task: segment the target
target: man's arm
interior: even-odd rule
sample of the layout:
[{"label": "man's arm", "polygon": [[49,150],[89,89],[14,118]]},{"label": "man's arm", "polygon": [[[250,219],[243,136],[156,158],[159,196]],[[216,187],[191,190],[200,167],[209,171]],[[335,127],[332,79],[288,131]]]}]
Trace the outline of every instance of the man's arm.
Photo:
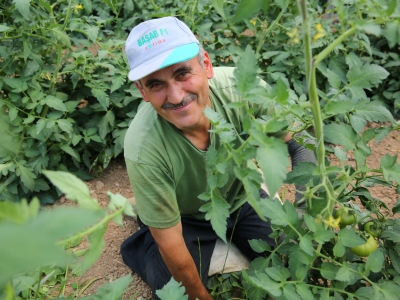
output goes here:
[{"label": "man's arm", "polygon": [[189,296],[189,299],[211,300],[212,299],[201,281],[195,264],[185,244],[182,233],[182,225],[180,221],[178,224],[172,227],[163,229],[149,227],[151,233],[159,248],[160,253],[170,272],[176,281],[181,282],[185,286],[186,292]]}]

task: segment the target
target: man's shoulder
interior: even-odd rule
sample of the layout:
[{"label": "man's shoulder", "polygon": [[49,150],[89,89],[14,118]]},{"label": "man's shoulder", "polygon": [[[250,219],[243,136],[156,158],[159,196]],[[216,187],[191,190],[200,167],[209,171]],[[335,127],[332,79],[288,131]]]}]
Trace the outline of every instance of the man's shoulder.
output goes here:
[{"label": "man's shoulder", "polygon": [[126,133],[124,141],[124,149],[125,157],[133,161],[138,161],[141,153],[145,150],[147,144],[156,142],[159,137],[157,128],[158,128],[159,119],[157,114],[149,103],[144,103],[140,108],[137,113],[135,117],[132,121]]},{"label": "man's shoulder", "polygon": [[235,78],[234,73],[235,67],[217,67],[213,68],[214,72],[214,76],[213,77],[209,82],[211,88],[217,89],[221,89],[234,87],[236,81]]}]

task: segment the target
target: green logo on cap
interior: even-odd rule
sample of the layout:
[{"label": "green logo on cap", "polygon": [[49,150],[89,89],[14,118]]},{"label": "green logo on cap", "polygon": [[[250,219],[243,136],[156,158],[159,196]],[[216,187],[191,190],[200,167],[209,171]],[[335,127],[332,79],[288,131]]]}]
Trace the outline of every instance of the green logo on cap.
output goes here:
[{"label": "green logo on cap", "polygon": [[153,31],[149,33],[144,35],[142,38],[138,39],[138,46],[140,47],[146,44],[146,43],[150,43],[150,41],[160,36],[168,35],[168,31],[165,29],[159,29],[157,30],[153,30]]}]

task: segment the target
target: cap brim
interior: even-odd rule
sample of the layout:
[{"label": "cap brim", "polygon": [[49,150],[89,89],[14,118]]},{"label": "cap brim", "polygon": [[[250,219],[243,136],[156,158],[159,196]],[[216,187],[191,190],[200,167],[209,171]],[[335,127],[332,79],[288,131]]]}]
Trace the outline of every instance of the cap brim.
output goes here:
[{"label": "cap brim", "polygon": [[196,56],[199,52],[199,46],[196,42],[177,47],[169,51],[160,54],[154,57],[150,60],[138,66],[130,71],[128,75],[129,80],[134,81],[138,80],[154,72],[164,68],[171,65],[189,60]]}]

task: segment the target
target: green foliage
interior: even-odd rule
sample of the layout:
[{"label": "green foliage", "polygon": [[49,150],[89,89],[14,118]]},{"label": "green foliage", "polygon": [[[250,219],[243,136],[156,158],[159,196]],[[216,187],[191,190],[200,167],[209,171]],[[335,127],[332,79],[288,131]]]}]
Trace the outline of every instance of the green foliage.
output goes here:
[{"label": "green foliage", "polygon": [[160,290],[156,290],[156,295],[161,299],[168,299],[187,300],[189,295],[185,295],[185,288],[172,277],[171,276],[171,280]]},{"label": "green foliage", "polygon": [[[39,210],[40,204],[36,197],[28,204],[26,200],[16,203],[5,201],[0,202],[0,238],[7,246],[1,247],[2,263],[0,267],[0,296],[9,296],[13,299],[13,295],[19,299],[29,299],[56,297],[54,293],[62,297],[64,293],[64,287],[70,276],[81,276],[101,255],[104,245],[103,237],[110,220],[116,219],[124,213],[134,216],[130,203],[120,195],[109,194],[110,202],[108,211],[103,210],[96,201],[82,191],[86,185],[72,174],[61,172],[45,171],[46,176],[50,177],[55,186],[78,203],[80,207],[60,207],[53,209],[45,209]],[[90,299],[119,299],[132,280],[129,275],[99,288],[97,294],[90,296]],[[85,248],[77,248],[85,237],[90,245]],[[72,271],[67,275],[69,267]]]},{"label": "green foliage", "polygon": [[[17,0],[7,0],[1,4],[2,16],[2,29],[0,33],[0,79],[1,100],[0,105],[0,161],[3,165],[0,187],[1,198],[13,201],[32,195],[38,195],[42,203],[52,203],[59,195],[48,183],[42,175],[42,169],[71,171],[83,178],[90,178],[83,170],[106,168],[111,158],[122,152],[124,136],[130,120],[134,117],[139,101],[139,94],[126,79],[128,70],[123,51],[126,35],[125,30],[131,23],[111,31],[107,27],[114,22],[118,22],[123,15],[121,2],[117,11],[114,5],[106,6],[99,2],[84,1],[83,6],[74,1],[63,1],[51,4],[48,0],[36,2]],[[97,10],[97,6],[102,7],[102,11]]]},{"label": "green foliage", "polygon": [[[389,15],[386,5],[378,1],[352,2],[341,3],[332,1],[339,20],[336,24],[330,18],[321,18],[322,8],[317,5],[309,5],[308,15],[301,9],[306,26],[301,31],[301,20],[292,15],[298,12],[290,4],[270,5],[269,10],[276,18],[264,32],[273,32],[274,39],[258,34],[255,27],[267,21],[270,14],[254,11],[255,18],[231,25],[232,37],[237,38],[239,44],[254,45],[241,51],[228,44],[223,45],[230,51],[230,59],[223,58],[224,63],[236,63],[237,93],[242,97],[242,102],[230,108],[245,108],[249,118],[243,122],[248,139],[239,147],[234,147],[235,134],[221,116],[209,109],[204,112],[213,125],[213,131],[221,137],[223,148],[208,152],[210,192],[202,195],[202,199],[211,201],[203,206],[202,211],[217,211],[222,216],[227,216],[230,207],[218,199],[218,180],[224,173],[217,162],[233,160],[236,164],[235,175],[243,182],[249,202],[260,216],[272,223],[278,246],[274,249],[268,249],[270,257],[257,259],[251,263],[251,270],[242,272],[241,285],[246,299],[305,299],[334,297],[338,299],[369,298],[373,295],[379,298],[398,298],[400,287],[398,233],[399,219],[392,217],[399,211],[397,204],[391,213],[382,201],[371,196],[367,188],[377,184],[399,189],[400,175],[397,157],[386,155],[381,159],[379,169],[370,169],[366,163],[366,158],[371,155],[370,140],[378,142],[392,130],[400,128],[382,98],[384,89],[393,74],[380,63],[382,44],[398,47],[400,39],[387,35],[384,27],[399,21],[400,7],[392,3]],[[286,176],[287,154],[283,142],[267,135],[285,129],[285,124],[289,124],[288,130],[295,134],[310,128],[314,128],[316,144],[307,146],[316,150],[319,164],[301,163]],[[277,200],[261,201],[257,193],[262,181],[261,175],[254,168],[253,158],[263,172],[270,194],[274,193],[284,181],[307,186],[302,198],[307,208],[299,215],[294,205],[287,201],[283,205]],[[360,258],[350,250],[365,244],[368,237],[362,230],[362,224],[374,219],[384,230],[377,240],[369,239],[380,247],[367,258]],[[348,206],[355,210],[358,222],[338,230],[340,220],[335,218],[333,205]],[[210,280],[210,288],[216,299],[224,299],[223,295],[233,290],[229,285],[230,276]],[[247,103],[254,102],[273,108],[269,117],[262,120],[254,119]],[[332,151],[342,163],[339,167],[327,166],[324,143],[334,144]],[[274,87],[254,96],[256,76],[263,77]],[[214,1],[217,11],[224,18],[236,8],[232,6]],[[364,129],[369,121],[386,122],[386,127]],[[220,237],[225,234],[222,219],[215,228]],[[260,242],[254,241],[250,244],[257,251],[265,250]],[[354,151],[355,165],[348,164],[349,151]],[[383,35],[376,45],[371,42],[379,40],[366,34]],[[250,29],[255,35],[235,34]],[[284,20],[279,12],[289,10]],[[311,48],[315,55],[312,61]],[[218,288],[222,294],[214,293]],[[263,44],[257,48],[260,39]],[[305,52],[299,47],[305,45]],[[304,138],[296,137],[302,143]],[[359,198],[363,206],[357,204]],[[273,28],[279,22],[280,27]]]}]

